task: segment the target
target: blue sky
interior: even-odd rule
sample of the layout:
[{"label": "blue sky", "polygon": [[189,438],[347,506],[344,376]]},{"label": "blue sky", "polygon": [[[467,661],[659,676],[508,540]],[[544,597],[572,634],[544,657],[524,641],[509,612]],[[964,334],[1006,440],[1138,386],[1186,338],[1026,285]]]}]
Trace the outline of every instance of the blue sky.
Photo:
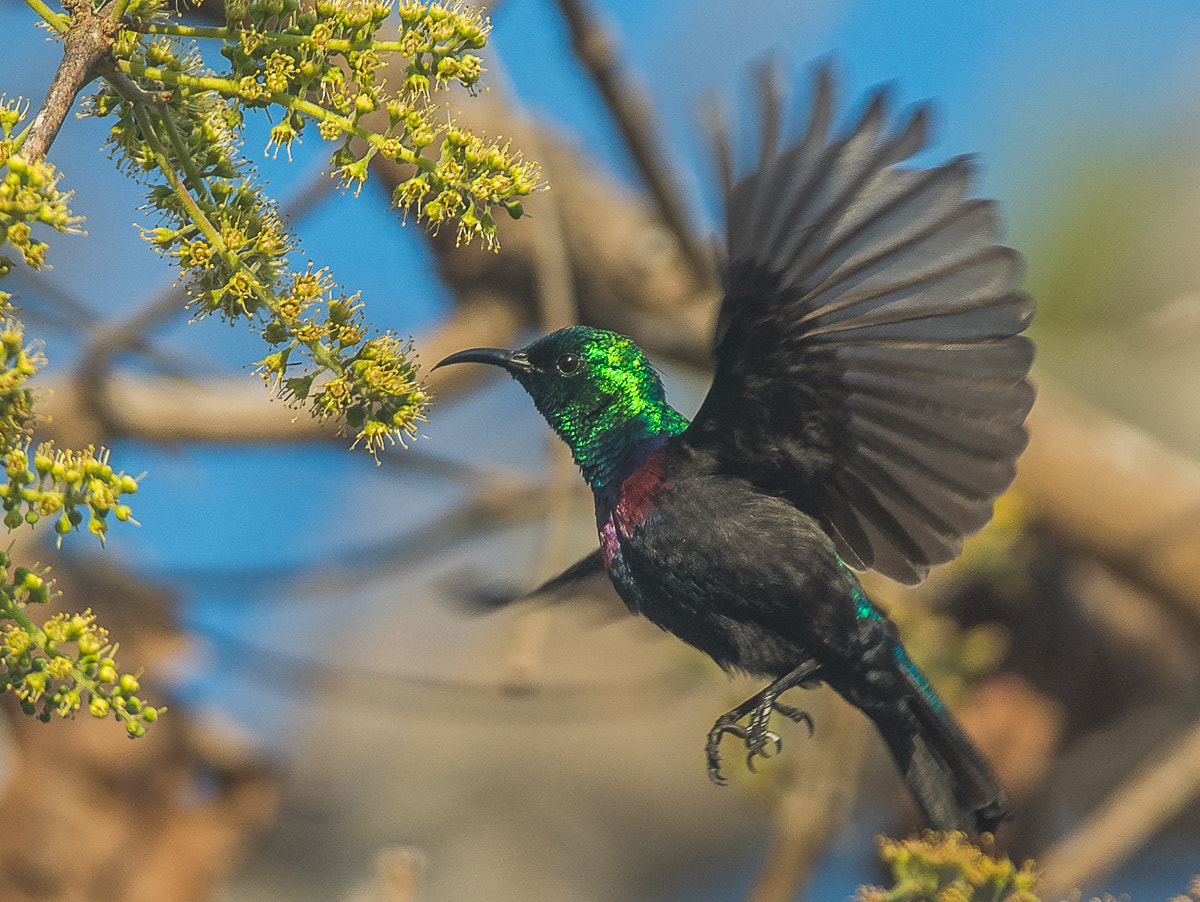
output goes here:
[{"label": "blue sky", "polygon": [[[799,77],[808,61],[829,54],[839,62],[849,97],[858,97],[868,86],[896,79],[901,103],[938,97],[937,151],[945,156],[974,151],[985,156],[985,190],[1006,199],[1019,197],[1030,176],[1036,180],[1057,150],[1057,135],[1073,130],[1097,131],[1119,141],[1169,128],[1196,115],[1200,68],[1194,48],[1200,44],[1200,5],[1179,0],[1132,4],[1111,0],[1096,3],[1015,1],[1004,3],[764,2],[677,2],[604,4],[602,12],[632,69],[648,88],[666,124],[673,153],[691,164],[703,158],[691,123],[696,101],[712,90],[729,93],[743,74],[745,61],[777,53]],[[504,55],[508,74],[531,108],[549,110],[592,148],[607,146],[608,124],[583,80],[573,71],[561,72],[554,62],[565,57],[561,29],[540,0],[507,0],[495,17],[495,41]],[[624,169],[620,156],[606,149],[603,155],[618,170]]]}]

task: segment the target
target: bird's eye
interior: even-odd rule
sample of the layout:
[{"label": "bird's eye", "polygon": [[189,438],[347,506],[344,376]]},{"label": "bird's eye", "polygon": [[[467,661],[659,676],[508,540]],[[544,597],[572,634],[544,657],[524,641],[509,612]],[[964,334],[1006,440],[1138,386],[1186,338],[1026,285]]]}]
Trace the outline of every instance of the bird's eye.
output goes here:
[{"label": "bird's eye", "polygon": [[576,373],[580,368],[581,364],[581,360],[578,355],[571,353],[562,354],[555,362],[555,366],[562,375],[570,375]]}]

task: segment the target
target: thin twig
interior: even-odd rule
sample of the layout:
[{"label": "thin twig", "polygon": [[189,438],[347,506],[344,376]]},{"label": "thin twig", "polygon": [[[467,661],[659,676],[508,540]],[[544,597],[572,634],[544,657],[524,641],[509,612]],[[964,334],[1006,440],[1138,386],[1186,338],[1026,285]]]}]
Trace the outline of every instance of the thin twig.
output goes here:
[{"label": "thin twig", "polygon": [[631,81],[621,70],[612,40],[600,25],[584,0],[556,0],[568,27],[575,53],[589,73],[605,101],[635,162],[641,172],[666,224],[674,235],[697,285],[710,284],[714,276],[711,256],[705,245],[698,240],[691,225],[692,219],[682,201],[680,190],[663,159],[661,147],[642,95],[631,86]]},{"label": "thin twig", "polygon": [[102,76],[127,100],[134,103],[140,103],[158,107],[165,106],[173,97],[175,92],[167,90],[150,91],[142,88],[128,76],[121,72],[113,58],[107,56],[102,58],[96,63],[95,73]]}]

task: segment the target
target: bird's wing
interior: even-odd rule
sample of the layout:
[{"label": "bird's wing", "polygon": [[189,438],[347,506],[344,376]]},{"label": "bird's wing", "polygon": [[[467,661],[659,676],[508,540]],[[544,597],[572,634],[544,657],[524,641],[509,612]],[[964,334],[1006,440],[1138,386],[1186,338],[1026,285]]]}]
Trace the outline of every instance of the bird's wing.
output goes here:
[{"label": "bird's wing", "polygon": [[573,564],[565,570],[534,588],[525,592],[515,591],[503,586],[474,586],[456,593],[458,606],[468,614],[486,614],[524,602],[543,599],[551,603],[557,603],[573,597],[573,593],[587,580],[605,573],[601,552],[597,549]]},{"label": "bird's wing", "polygon": [[923,105],[887,128],[887,91],[876,90],[856,124],[844,135],[832,137],[833,79],[827,68],[819,72],[808,129],[797,142],[782,149],[764,147],[757,170],[739,181],[726,180],[727,258],[723,267],[725,289],[715,340],[716,371],[712,388],[682,441],[714,459],[719,470],[748,479],[760,489],[786,498],[824,525],[846,564],[914,583],[932,566],[958,555],[963,538],[989,521],[993,500],[1010,485],[1027,436],[1022,425],[1035,397],[1027,378],[1035,350],[1022,332],[1032,317],[1033,302],[1018,290],[1022,266],[1015,251],[996,244],[997,218],[992,203],[967,198],[974,166],[964,157],[929,170],[898,165],[924,147],[928,114]]},{"label": "bird's wing", "polygon": [[537,587],[521,596],[520,601],[551,595],[558,595],[576,587],[580,583],[592,577],[604,573],[604,565],[600,549],[596,549],[585,556],[557,575],[547,580]]}]

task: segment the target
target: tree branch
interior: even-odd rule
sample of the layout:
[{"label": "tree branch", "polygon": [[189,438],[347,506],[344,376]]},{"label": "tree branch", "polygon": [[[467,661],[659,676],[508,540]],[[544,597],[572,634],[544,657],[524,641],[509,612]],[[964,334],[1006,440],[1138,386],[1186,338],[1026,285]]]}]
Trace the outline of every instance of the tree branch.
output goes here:
[{"label": "tree branch", "polygon": [[[95,397],[81,376],[48,383],[49,390],[38,408],[49,420],[39,427],[39,435],[70,447],[96,442],[99,436],[126,435],[166,444],[185,442],[289,442],[334,439],[337,423],[322,423],[278,401],[271,401],[258,380],[235,376],[225,380],[206,379],[204,383],[113,375],[105,378],[104,409],[100,416],[88,402]],[[519,320],[509,304],[480,297],[474,306],[460,308],[434,333],[416,341],[427,359],[435,360],[461,348],[516,337]],[[437,390],[448,393],[475,381],[474,374],[447,368],[445,378],[440,369],[433,380]]]},{"label": "tree branch", "polygon": [[80,92],[97,75],[97,68],[110,53],[118,26],[110,19],[111,2],[94,13],[89,4],[79,0],[69,0],[63,5],[73,15],[64,40],[64,54],[43,102],[30,126],[20,152],[27,159],[37,161],[45,156]]},{"label": "tree branch", "polygon": [[1133,582],[1148,589],[1172,611],[1193,636],[1200,636],[1200,466],[1164,447],[1148,435],[1094,409],[1038,374],[1039,396],[1028,421],[1032,441],[1019,461],[1016,489],[1029,506],[1035,519],[1082,553],[1098,559]]},{"label": "tree branch", "polygon": [[693,218],[682,202],[680,190],[671,176],[643,96],[630,85],[630,80],[621,70],[612,39],[599,24],[584,0],[556,0],[569,30],[574,50],[598,88],[666,224],[677,241],[696,285],[712,283],[714,276],[712,257],[707,248],[697,239],[693,226]]},{"label": "tree branch", "polygon": [[1075,832],[1038,857],[1042,875],[1039,881],[1039,894],[1046,899],[1062,898],[1074,888],[1093,883],[1110,874],[1200,796],[1200,721],[1183,733],[1161,761],[1135,773],[1112,793]]}]

